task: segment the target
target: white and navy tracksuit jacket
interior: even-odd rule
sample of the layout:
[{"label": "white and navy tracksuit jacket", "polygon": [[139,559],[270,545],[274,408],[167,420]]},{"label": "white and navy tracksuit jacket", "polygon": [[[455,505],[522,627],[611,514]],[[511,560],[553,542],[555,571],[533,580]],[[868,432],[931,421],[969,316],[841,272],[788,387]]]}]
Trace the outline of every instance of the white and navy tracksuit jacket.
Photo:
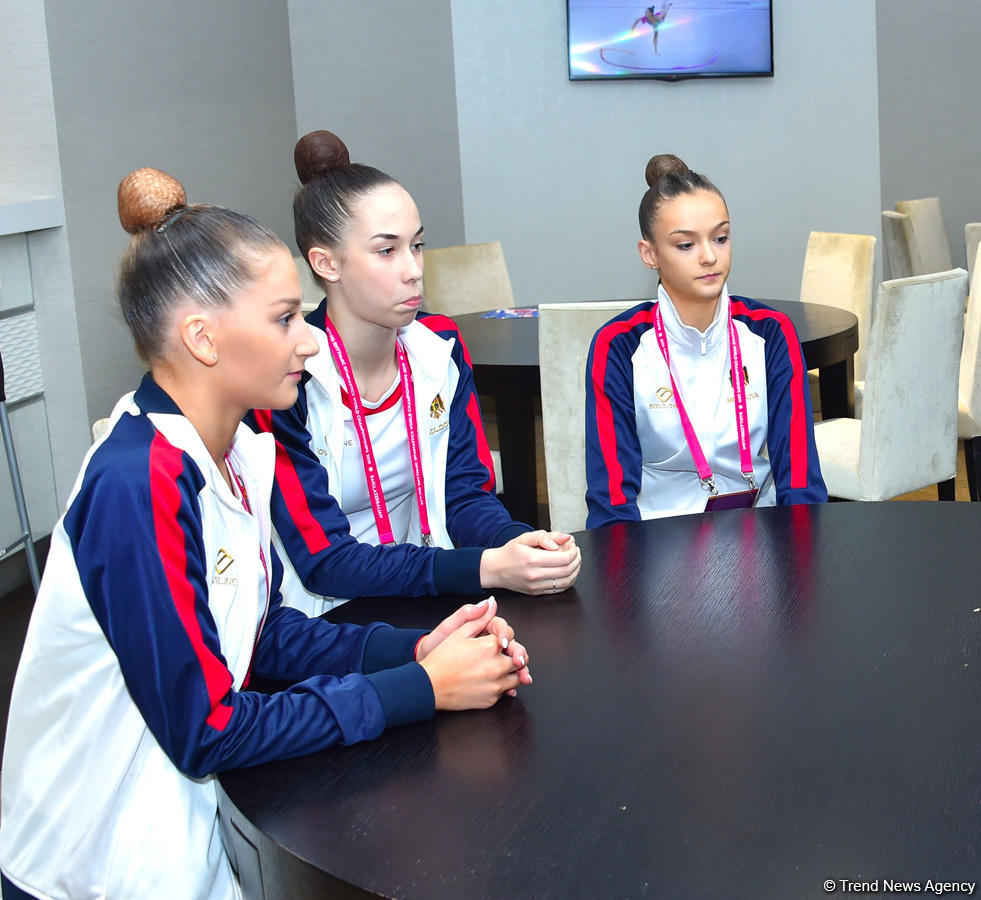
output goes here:
[{"label": "white and navy tracksuit jacket", "polygon": [[[379,547],[353,539],[345,512],[345,487],[340,477],[343,452],[345,409],[342,398],[342,384],[324,334],[326,300],[307,317],[322,351],[308,360],[296,404],[287,411],[255,411],[248,420],[260,430],[273,432],[277,445],[276,482],[273,489],[272,516],[288,577],[295,576],[308,592],[304,611],[317,616],[337,598],[379,595],[414,596],[444,592],[480,593],[479,564],[484,547],[499,546],[531,528],[513,520],[495,495],[493,466],[483,429],[469,355],[454,322],[445,316],[422,313],[399,333],[410,364],[415,395],[430,531],[438,550],[409,544]],[[413,505],[411,534],[418,534],[418,514]],[[291,582],[287,603],[300,595]]]},{"label": "white and navy tracksuit jacket", "polygon": [[[590,349],[586,375],[586,448],[588,528],[623,520],[635,520],[703,511],[708,495],[699,480],[674,401],[669,374],[653,330],[655,301],[648,301],[617,316],[596,332]],[[828,499],[816,451],[806,367],[796,331],[787,316],[752,300],[735,296],[730,298],[746,376],[746,387],[755,480],[761,491],[757,505],[816,503]],[[746,489],[741,472],[730,371],[726,303],[720,301],[714,320],[704,334],[682,323],[662,286],[659,299],[674,378],[721,494]]]},{"label": "white and navy tracksuit jacket", "polygon": [[[376,737],[386,726],[432,716],[435,701],[427,674],[412,658],[421,632],[375,626],[333,625],[282,605],[279,587],[281,568],[271,547],[268,502],[273,476],[273,440],[240,426],[228,458],[245,485],[252,515],[229,489],[193,427],[148,375],[138,390],[117,404],[110,433],[89,451],[66,511],[53,532],[49,556],[13,689],[3,764],[0,868],[15,885],[42,898],[228,898],[238,893],[220,838],[214,773]],[[246,689],[251,674],[291,682],[297,686],[269,696]]]}]

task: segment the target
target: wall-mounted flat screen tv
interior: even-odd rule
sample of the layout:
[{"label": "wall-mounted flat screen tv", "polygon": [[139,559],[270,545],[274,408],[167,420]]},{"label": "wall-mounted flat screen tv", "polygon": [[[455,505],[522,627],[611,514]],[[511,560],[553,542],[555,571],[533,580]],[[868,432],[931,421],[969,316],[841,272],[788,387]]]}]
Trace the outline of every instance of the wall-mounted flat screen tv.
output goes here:
[{"label": "wall-mounted flat screen tv", "polygon": [[744,77],[773,75],[771,0],[670,0],[651,6],[631,6],[623,0],[567,0],[569,78],[573,80],[649,78],[673,81],[704,77]]}]

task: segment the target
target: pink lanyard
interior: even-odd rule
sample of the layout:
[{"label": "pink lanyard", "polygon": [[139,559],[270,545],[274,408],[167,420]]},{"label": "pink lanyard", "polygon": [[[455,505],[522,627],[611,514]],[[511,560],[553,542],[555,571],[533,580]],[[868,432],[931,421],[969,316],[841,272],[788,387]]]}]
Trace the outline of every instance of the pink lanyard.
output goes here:
[{"label": "pink lanyard", "polygon": [[[325,330],[330,348],[349,397],[353,423],[358,435],[369,495],[379,537],[381,544],[394,544],[395,540],[366,422],[366,418],[352,368],[341,338],[329,318],[325,316]],[[396,338],[396,350],[402,394],[403,414],[408,436],[411,464],[420,521],[421,536],[424,546],[434,546],[429,525],[414,393],[410,367],[401,340]]]},{"label": "pink lanyard", "polygon": [[[751,489],[756,488],[753,470],[744,375],[740,346],[730,307],[727,307],[727,318],[730,355],[730,375],[733,387],[735,413],[740,455],[740,468]],[[656,339],[667,367],[674,397],[684,433],[702,485],[713,495],[718,493],[713,474],[695,433],[671,372],[667,338],[659,305],[654,306],[654,326]]]},{"label": "pink lanyard", "polygon": [[[226,466],[238,489],[241,495],[241,502],[246,512],[250,515],[252,514],[247,491],[243,481],[233,467],[228,452],[224,456]],[[269,578],[269,572],[264,553],[260,544],[259,553],[266,580],[268,594]]]},{"label": "pink lanyard", "polygon": [[[269,608],[269,598],[271,588],[268,565],[260,542],[259,553],[265,579],[265,586],[266,604],[256,630],[256,634],[253,644],[252,654],[246,674],[242,684],[243,689],[247,686],[250,680],[255,651],[259,641]],[[244,483],[232,466],[229,454],[225,452],[224,459],[228,470],[239,490],[243,507],[248,514],[253,515],[248,498],[248,494]]]}]

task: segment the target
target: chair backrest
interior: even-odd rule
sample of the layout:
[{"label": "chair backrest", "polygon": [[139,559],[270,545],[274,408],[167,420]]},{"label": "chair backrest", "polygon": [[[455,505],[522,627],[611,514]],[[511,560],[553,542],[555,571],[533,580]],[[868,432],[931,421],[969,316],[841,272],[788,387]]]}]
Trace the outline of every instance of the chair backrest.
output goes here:
[{"label": "chair backrest", "polygon": [[109,430],[111,423],[111,419],[108,417],[103,417],[93,421],[91,428],[92,439],[94,443],[101,439]]},{"label": "chair backrest", "polygon": [[882,219],[884,275],[886,280],[911,277],[918,272],[913,271],[922,267],[915,244],[910,216],[890,210],[882,210]]},{"label": "chair backrest", "polygon": [[423,296],[425,309],[430,312],[452,315],[514,307],[514,298],[501,244],[496,241],[424,250]]},{"label": "chair backrest", "polygon": [[323,288],[317,283],[307,262],[302,256],[293,256],[297,268],[300,280],[302,301],[301,308],[304,313],[310,312],[318,307],[325,295]]},{"label": "chair backrest", "polygon": [[965,241],[969,278],[973,281],[974,268],[976,260],[978,248],[981,243],[981,222],[965,223]]},{"label": "chair backrest", "polygon": [[838,307],[854,313],[859,319],[859,348],[855,358],[855,378],[862,380],[865,374],[865,354],[874,301],[875,250],[876,238],[870,235],[834,233],[812,231],[809,237],[805,257],[800,292],[800,300]]},{"label": "chair backrest", "polygon": [[895,205],[897,211],[910,217],[914,241],[922,268],[918,270],[914,267],[913,275],[927,274],[951,270],[952,262],[949,239],[944,222],[939,197],[930,197],[906,201],[899,201]]},{"label": "chair backrest", "polygon": [[542,304],[539,308],[539,346],[544,446],[551,528],[568,532],[584,529],[586,520],[585,419],[585,368],[591,340],[598,329],[617,314],[637,304],[636,300],[621,301]]},{"label": "chair backrest", "polygon": [[981,423],[981,268],[978,264],[978,257],[981,252],[981,245],[974,248],[974,259],[969,261],[971,265],[970,290],[964,327],[964,336],[961,354],[959,385],[959,393],[974,423]]},{"label": "chair backrest", "polygon": [[968,279],[963,268],[887,282],[881,285],[870,336],[860,441],[858,475],[863,494],[871,499],[884,499],[951,478],[956,474],[957,432],[957,393]]}]

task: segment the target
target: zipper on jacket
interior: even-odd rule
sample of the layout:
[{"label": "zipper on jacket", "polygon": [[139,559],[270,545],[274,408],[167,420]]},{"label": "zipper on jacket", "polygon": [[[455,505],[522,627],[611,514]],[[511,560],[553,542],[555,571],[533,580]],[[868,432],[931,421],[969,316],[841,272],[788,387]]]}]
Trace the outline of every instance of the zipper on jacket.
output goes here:
[{"label": "zipper on jacket", "polygon": [[700,334],[701,348],[701,355],[705,356],[707,352],[707,334]]}]

